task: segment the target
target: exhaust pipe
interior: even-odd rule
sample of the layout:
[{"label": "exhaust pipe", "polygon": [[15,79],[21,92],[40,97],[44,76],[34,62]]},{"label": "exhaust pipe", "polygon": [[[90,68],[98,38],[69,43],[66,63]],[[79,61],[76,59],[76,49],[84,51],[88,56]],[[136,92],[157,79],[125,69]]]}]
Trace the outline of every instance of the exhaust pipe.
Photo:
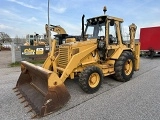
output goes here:
[{"label": "exhaust pipe", "polygon": [[82,20],[82,37],[84,41],[84,19],[85,15],[83,13]]}]

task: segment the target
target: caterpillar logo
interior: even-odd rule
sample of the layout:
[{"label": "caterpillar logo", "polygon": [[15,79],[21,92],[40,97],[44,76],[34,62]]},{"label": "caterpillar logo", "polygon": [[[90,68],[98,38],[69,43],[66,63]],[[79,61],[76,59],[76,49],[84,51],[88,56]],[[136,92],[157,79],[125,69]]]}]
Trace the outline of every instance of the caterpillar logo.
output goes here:
[{"label": "caterpillar logo", "polygon": [[30,48],[26,49],[24,49],[23,53],[22,51],[22,55],[35,55],[35,50],[34,50]]}]

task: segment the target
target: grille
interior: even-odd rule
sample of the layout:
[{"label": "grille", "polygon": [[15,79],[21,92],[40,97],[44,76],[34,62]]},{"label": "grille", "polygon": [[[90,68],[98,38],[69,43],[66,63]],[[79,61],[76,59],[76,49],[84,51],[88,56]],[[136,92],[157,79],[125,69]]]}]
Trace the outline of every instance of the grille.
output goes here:
[{"label": "grille", "polygon": [[69,52],[68,47],[60,47],[59,50],[59,55],[58,66],[64,68],[66,67],[69,61]]}]

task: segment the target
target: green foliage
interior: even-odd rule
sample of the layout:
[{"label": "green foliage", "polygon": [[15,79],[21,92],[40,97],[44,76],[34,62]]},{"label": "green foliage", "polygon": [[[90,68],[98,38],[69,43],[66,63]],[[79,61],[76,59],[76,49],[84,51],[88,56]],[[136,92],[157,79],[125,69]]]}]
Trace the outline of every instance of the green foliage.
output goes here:
[{"label": "green foliage", "polygon": [[20,62],[14,62],[16,63],[11,63],[10,65],[11,67],[15,67],[20,66]]}]

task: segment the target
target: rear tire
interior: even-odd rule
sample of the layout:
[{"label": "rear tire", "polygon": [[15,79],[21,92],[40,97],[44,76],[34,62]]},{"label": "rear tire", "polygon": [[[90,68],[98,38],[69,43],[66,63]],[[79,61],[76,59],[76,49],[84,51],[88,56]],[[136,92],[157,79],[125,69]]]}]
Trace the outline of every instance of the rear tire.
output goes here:
[{"label": "rear tire", "polygon": [[87,93],[91,94],[94,93],[99,90],[99,89],[101,85],[101,83],[103,79],[103,74],[100,68],[99,68],[95,66],[91,66],[87,67],[83,70],[85,71],[82,71],[79,77],[79,84],[82,90]]},{"label": "rear tire", "polygon": [[117,81],[125,82],[130,80],[130,77],[131,79],[134,72],[134,57],[132,53],[133,52],[125,51],[124,51],[116,62],[115,65],[114,69],[115,69],[114,79],[115,77]]}]

